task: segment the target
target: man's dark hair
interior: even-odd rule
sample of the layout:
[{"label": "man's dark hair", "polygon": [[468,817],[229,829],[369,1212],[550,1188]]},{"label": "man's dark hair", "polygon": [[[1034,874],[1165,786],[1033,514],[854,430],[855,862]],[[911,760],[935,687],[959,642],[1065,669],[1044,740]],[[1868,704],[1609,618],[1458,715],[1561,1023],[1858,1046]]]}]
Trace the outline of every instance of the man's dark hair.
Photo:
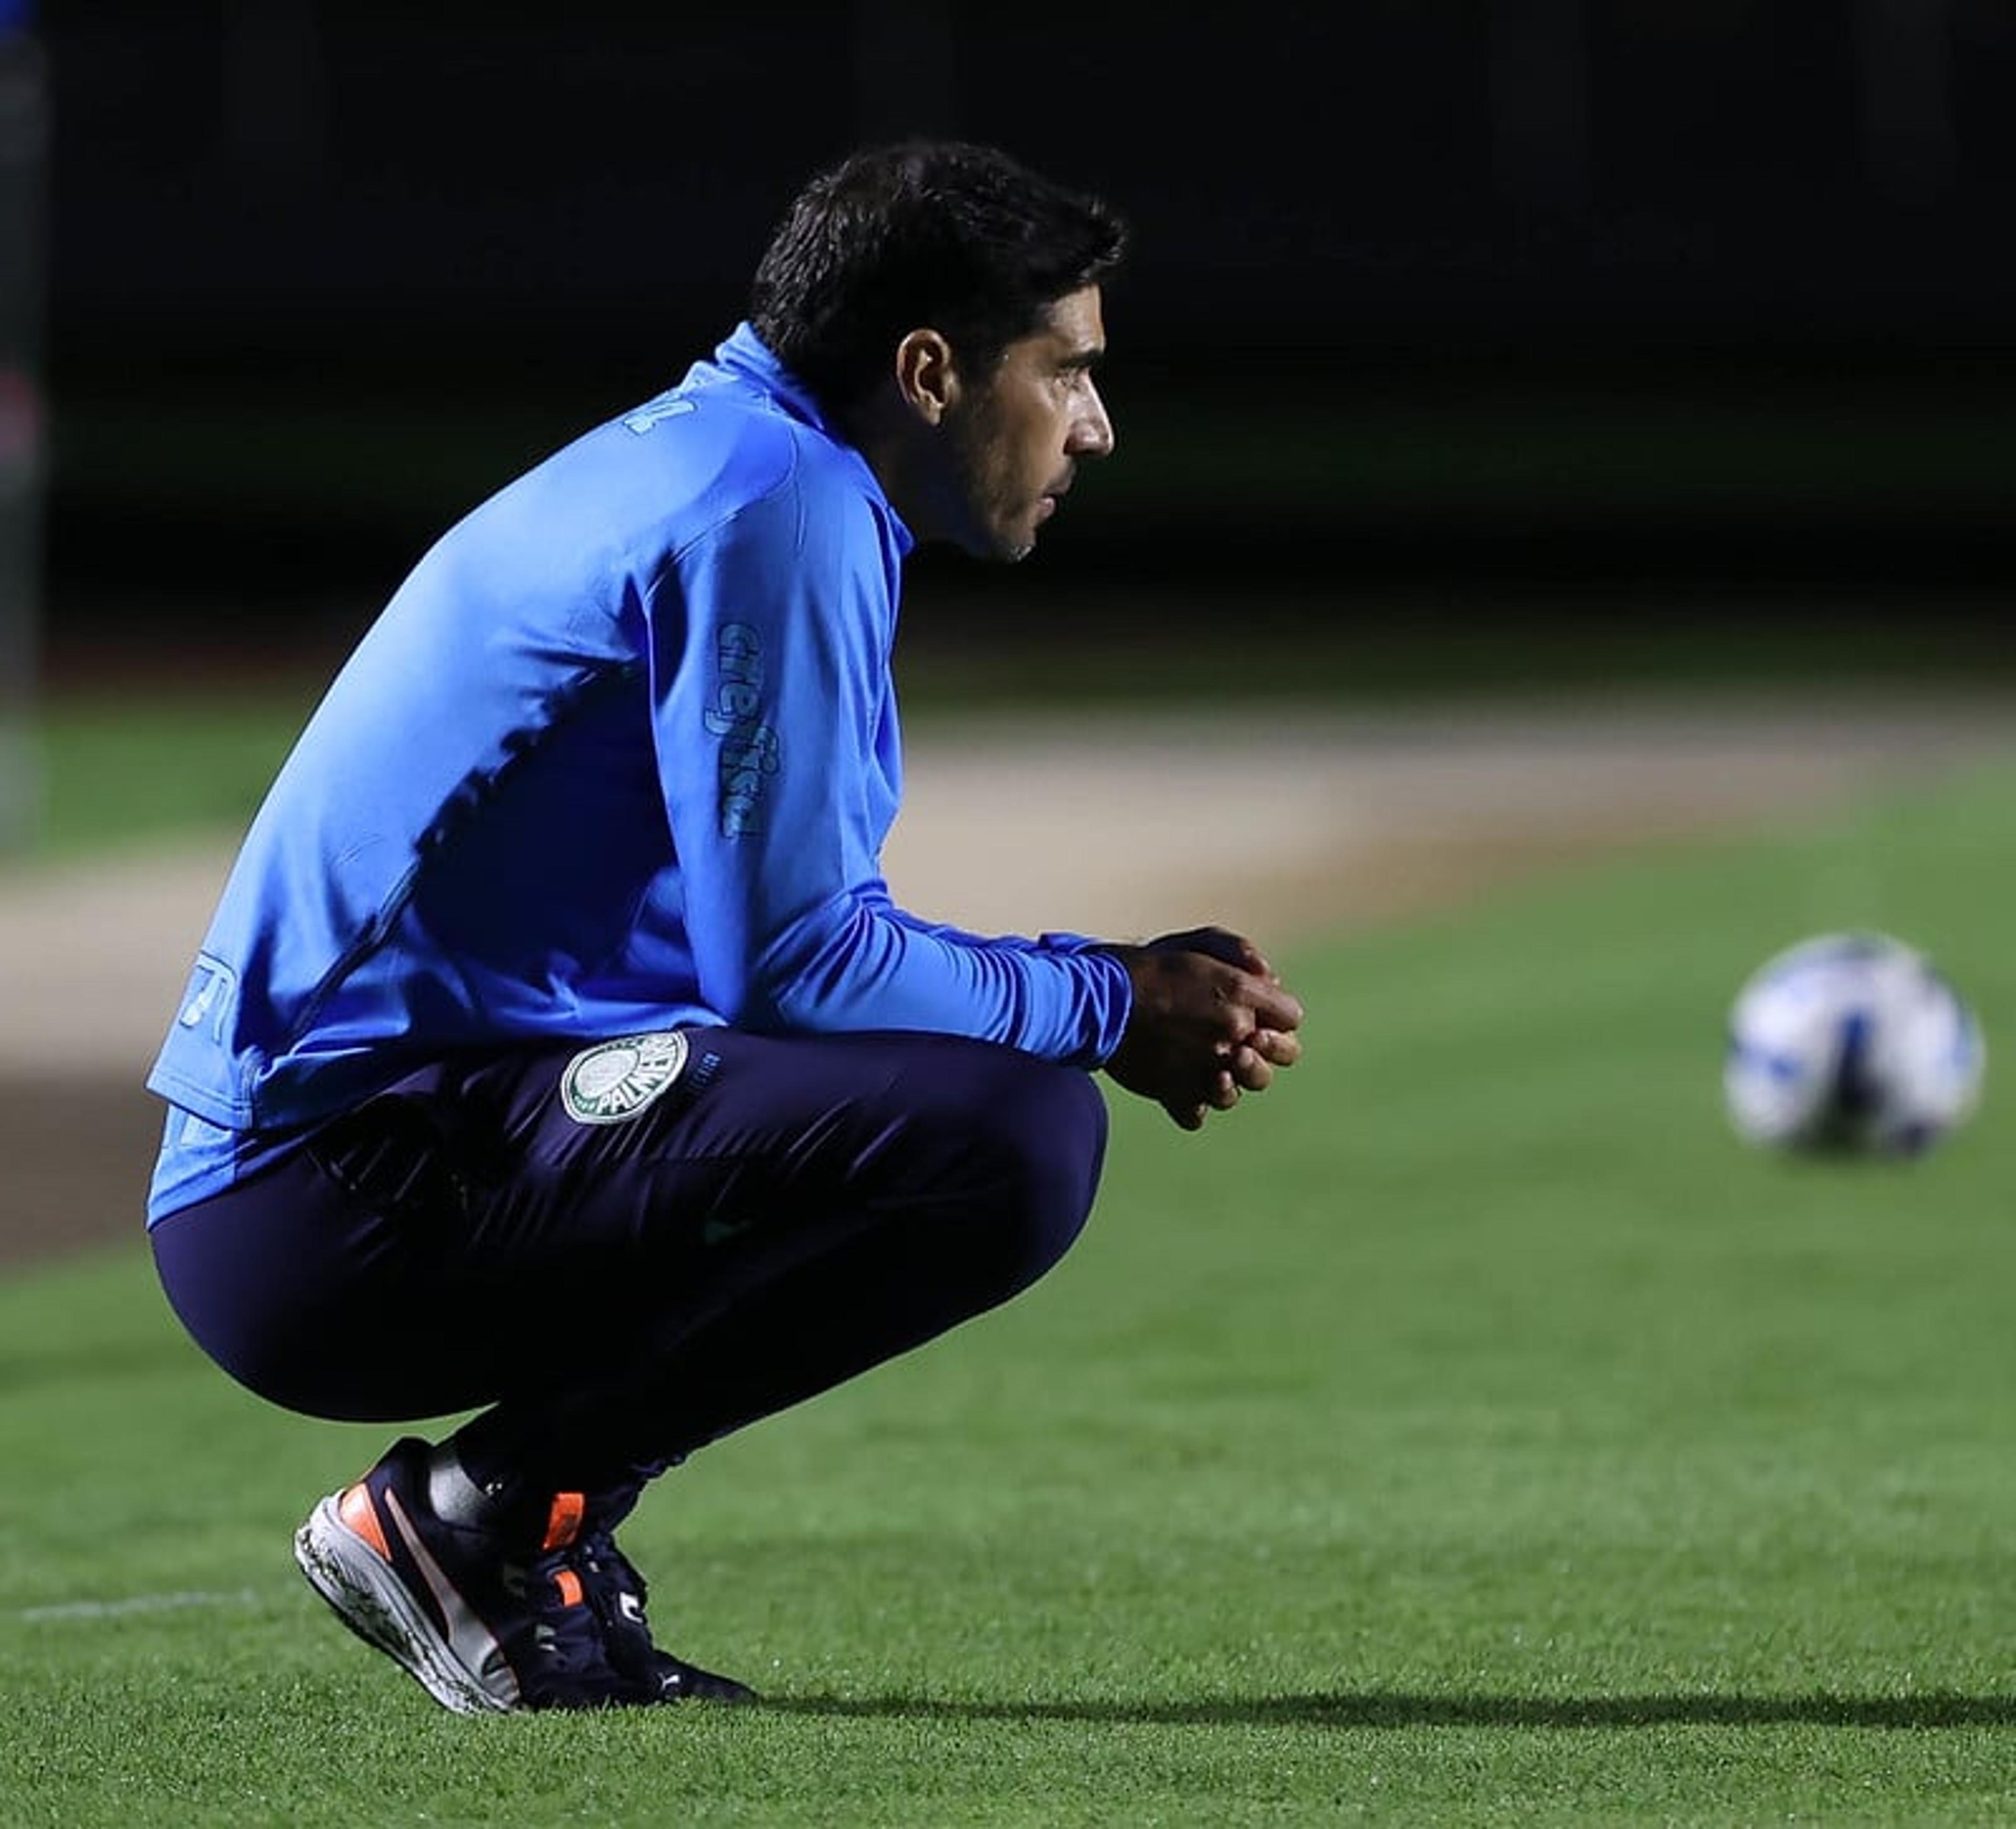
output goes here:
[{"label": "man's dark hair", "polygon": [[894,347],[908,331],[927,326],[945,335],[963,369],[978,376],[990,373],[1007,344],[1038,329],[1047,305],[1101,280],[1121,262],[1127,239],[1124,223],[1102,200],[1060,187],[993,148],[956,142],[914,141],[859,152],[811,180],[793,203],[762,256],[754,279],[748,315],[771,351],[830,406],[843,409],[859,401],[891,371]]}]

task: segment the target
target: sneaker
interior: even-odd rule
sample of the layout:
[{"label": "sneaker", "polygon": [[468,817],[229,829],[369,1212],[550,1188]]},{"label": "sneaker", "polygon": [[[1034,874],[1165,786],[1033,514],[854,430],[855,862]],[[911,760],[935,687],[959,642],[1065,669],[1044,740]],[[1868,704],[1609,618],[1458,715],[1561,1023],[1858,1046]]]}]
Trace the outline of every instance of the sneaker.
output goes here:
[{"label": "sneaker", "polygon": [[411,1437],[400,1441],[357,1483],[322,1499],[295,1535],[295,1557],[308,1579],[350,1630],[398,1663],[445,1708],[466,1714],[549,1708],[582,1708],[659,1701],[662,1685],[617,1668],[605,1647],[599,1606],[589,1603],[587,1578],[573,1560],[582,1512],[579,1495],[560,1496],[542,1541],[514,1546],[490,1532],[441,1518],[429,1500],[430,1444]]},{"label": "sneaker", "polygon": [[758,1701],[756,1692],[736,1680],[693,1665],[658,1648],[653,1642],[645,1614],[648,1592],[645,1579],[617,1547],[610,1526],[603,1524],[584,1529],[569,1558],[600,1622],[609,1661],[628,1680],[650,1692],[653,1701],[701,1701],[730,1705]]}]

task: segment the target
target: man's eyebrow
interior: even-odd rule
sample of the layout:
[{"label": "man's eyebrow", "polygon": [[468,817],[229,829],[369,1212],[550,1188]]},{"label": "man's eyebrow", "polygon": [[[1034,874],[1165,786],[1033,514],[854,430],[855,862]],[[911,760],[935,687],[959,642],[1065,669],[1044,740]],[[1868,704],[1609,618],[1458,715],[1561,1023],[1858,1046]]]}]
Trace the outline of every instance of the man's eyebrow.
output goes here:
[{"label": "man's eyebrow", "polygon": [[1105,358],[1106,350],[1103,345],[1094,345],[1067,351],[1059,358],[1057,365],[1060,368],[1089,369],[1098,365]]}]

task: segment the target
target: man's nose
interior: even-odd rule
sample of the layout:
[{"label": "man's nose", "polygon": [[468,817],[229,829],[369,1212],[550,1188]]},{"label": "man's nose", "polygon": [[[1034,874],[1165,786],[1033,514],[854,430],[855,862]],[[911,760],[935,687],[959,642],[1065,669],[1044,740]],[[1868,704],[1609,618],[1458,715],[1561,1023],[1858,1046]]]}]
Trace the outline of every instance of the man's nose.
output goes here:
[{"label": "man's nose", "polygon": [[1103,457],[1111,453],[1116,439],[1111,419],[1096,388],[1089,383],[1085,409],[1074,423],[1069,448],[1072,455]]}]

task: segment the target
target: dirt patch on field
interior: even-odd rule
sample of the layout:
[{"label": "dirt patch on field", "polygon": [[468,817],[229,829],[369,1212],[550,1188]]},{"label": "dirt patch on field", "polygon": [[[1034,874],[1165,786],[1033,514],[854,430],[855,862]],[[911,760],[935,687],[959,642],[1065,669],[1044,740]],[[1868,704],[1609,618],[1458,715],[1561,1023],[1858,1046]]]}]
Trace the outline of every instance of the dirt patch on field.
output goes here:
[{"label": "dirt patch on field", "polygon": [[[993,718],[913,730],[908,745],[909,801],[886,861],[895,892],[917,911],[990,932],[1060,928],[1129,938],[1212,920],[1243,928],[1271,949],[1312,932],[1400,916],[1610,848],[1755,825],[1910,779],[2016,754],[2016,722],[2006,706],[1874,704],[1809,707],[1726,702],[1715,707],[1499,707],[1378,715],[1294,712]],[[70,866],[0,872],[0,1265],[135,1235],[161,1113],[140,1085],[229,863],[231,839],[221,836]]]}]

